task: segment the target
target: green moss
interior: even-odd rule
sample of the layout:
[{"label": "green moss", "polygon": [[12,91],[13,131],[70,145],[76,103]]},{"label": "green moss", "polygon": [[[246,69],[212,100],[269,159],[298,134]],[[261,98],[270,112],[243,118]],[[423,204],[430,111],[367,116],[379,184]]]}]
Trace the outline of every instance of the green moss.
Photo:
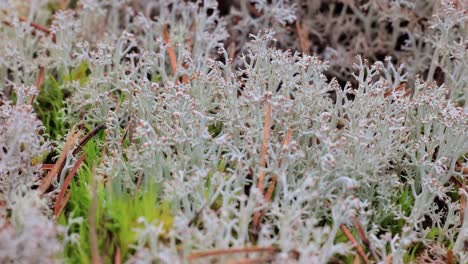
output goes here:
[{"label": "green moss", "polygon": [[44,83],[36,100],[35,109],[39,117],[43,123],[45,127],[46,131],[50,138],[56,140],[61,139],[66,132],[66,127],[63,120],[63,103],[64,97],[60,85],[54,77],[50,75]]}]

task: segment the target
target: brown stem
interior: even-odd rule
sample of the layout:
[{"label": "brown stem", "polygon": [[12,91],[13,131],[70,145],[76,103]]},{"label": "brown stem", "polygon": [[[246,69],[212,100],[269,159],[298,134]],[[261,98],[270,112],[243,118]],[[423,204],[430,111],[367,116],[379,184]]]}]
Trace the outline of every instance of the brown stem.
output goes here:
[{"label": "brown stem", "polygon": [[267,263],[271,263],[272,259],[271,255],[266,257],[254,258],[246,258],[229,262],[227,263],[230,264],[252,264]]},{"label": "brown stem", "polygon": [[[35,84],[35,86],[37,89],[37,93],[39,94],[41,87],[43,83],[45,74],[45,70],[44,66],[40,66],[39,70],[39,74]],[[35,96],[34,95],[32,96],[31,97],[29,101],[29,104],[32,104],[34,100]]]},{"label": "brown stem", "polygon": [[453,251],[450,249],[447,250],[446,260],[446,264],[452,264],[454,263],[453,258]]},{"label": "brown stem", "polygon": [[[68,153],[71,149],[75,142],[78,138],[81,133],[81,129],[77,132],[69,135],[66,142],[63,150],[57,161],[54,165],[54,166],[44,179],[42,181],[38,189],[38,190],[40,194],[44,194],[51,185],[56,175],[62,170],[64,163],[66,160]],[[74,131],[74,128],[72,128],[72,131]]]},{"label": "brown stem", "polygon": [[349,230],[344,224],[341,224],[340,227],[344,234],[347,238],[352,244],[356,249],[356,250],[359,255],[363,260],[365,264],[369,264],[370,263],[364,251],[357,241]]},{"label": "brown stem", "polygon": [[[265,173],[264,169],[266,165],[266,158],[268,147],[268,141],[270,132],[271,110],[271,106],[267,99],[266,104],[266,114],[264,126],[263,140],[262,144],[260,160],[260,170],[258,178],[257,187],[262,194],[263,194],[264,188],[264,183]],[[254,230],[257,230],[259,226],[260,215],[260,211],[258,211],[254,213],[253,222],[253,226]]]},{"label": "brown stem", "polygon": [[[177,62],[175,53],[173,48],[171,44],[167,48],[172,69],[172,71],[175,77],[177,70]],[[163,30],[163,39],[165,43],[166,44],[170,44],[170,39],[169,37],[168,26],[165,26]]]},{"label": "brown stem", "polygon": [[362,242],[371,253],[371,255],[375,258],[373,259],[377,259],[377,255],[371,246],[370,242],[365,232],[365,231],[360,223],[358,218],[357,217],[353,217],[353,223]]},{"label": "brown stem", "polygon": [[91,249],[92,261],[93,264],[98,264],[102,263],[100,255],[99,256],[98,239],[96,229],[96,215],[98,199],[97,192],[97,181],[95,177],[94,169],[91,176],[91,204],[89,210],[89,239]]},{"label": "brown stem", "polygon": [[390,255],[388,255],[385,260],[384,264],[391,264],[392,262],[392,256]]},{"label": "brown stem", "polygon": [[54,216],[58,216],[59,215],[66,204],[63,200],[66,191],[73,177],[84,160],[86,156],[84,152],[78,159],[75,163],[73,167],[70,171],[65,179],[57,198],[55,205],[54,212]]},{"label": "brown stem", "polygon": [[79,141],[78,146],[74,149],[73,154],[74,155],[76,155],[86,144],[89,140],[102,130],[105,129],[106,125],[105,124],[101,124],[97,126],[94,129],[87,134]]},{"label": "brown stem", "polygon": [[251,246],[253,247],[237,248],[222,249],[216,250],[212,250],[194,253],[191,254],[186,258],[190,261],[201,258],[210,257],[229,254],[246,253],[263,252],[272,253],[276,253],[280,252],[280,250],[276,248],[269,246],[259,247],[261,246]]}]

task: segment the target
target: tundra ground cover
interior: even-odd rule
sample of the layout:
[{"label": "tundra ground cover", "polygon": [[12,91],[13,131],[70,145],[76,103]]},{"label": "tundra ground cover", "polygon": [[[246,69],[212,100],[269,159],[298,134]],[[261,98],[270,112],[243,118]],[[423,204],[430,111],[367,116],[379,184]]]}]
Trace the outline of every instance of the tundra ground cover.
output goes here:
[{"label": "tundra ground cover", "polygon": [[331,263],[468,263],[468,217],[466,180],[468,146],[466,105],[468,78],[466,3],[462,1],[244,1],[114,1],[6,1],[0,1],[0,92],[0,261],[7,263]]}]

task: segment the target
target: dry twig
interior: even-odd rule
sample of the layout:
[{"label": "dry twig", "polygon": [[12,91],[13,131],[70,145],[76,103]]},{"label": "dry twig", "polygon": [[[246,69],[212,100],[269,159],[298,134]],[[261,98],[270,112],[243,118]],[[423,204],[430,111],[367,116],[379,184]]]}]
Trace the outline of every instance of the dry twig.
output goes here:
[{"label": "dry twig", "polygon": [[266,256],[268,257],[252,258],[246,258],[238,260],[228,262],[228,264],[256,264],[265,263],[269,263],[272,261],[272,257],[270,256]]},{"label": "dry twig", "polygon": [[450,249],[448,249],[447,252],[446,260],[446,264],[452,264],[454,263],[453,258],[453,251]]},{"label": "dry twig", "polygon": [[[44,66],[40,66],[39,70],[39,74],[35,84],[35,86],[37,89],[38,94],[39,94],[41,86],[42,86],[44,79],[45,74],[45,70]],[[34,100],[35,96],[34,95],[32,96],[31,97],[29,101],[29,104],[32,104]]]},{"label": "dry twig", "polygon": [[[67,139],[63,150],[57,161],[54,166],[49,172],[45,178],[42,181],[38,189],[38,190],[40,194],[44,194],[50,186],[52,184],[53,180],[56,176],[62,169],[65,161],[69,152],[78,138],[81,133],[81,129],[75,133],[69,135]],[[74,131],[74,127],[73,127],[71,131]]]},{"label": "dry twig", "polygon": [[163,30],[163,39],[165,43],[169,45],[167,48],[167,49],[169,56],[170,61],[173,74],[176,75],[177,69],[177,62],[175,53],[173,48],[171,44],[170,43],[169,33],[168,30],[168,26],[165,26]]},{"label": "dry twig", "polygon": [[357,252],[362,259],[363,259],[364,263],[368,264],[370,263],[364,251],[357,241],[348,229],[344,224],[341,224],[340,227],[344,234],[347,238],[353,245],[356,249]]},{"label": "dry twig", "polygon": [[308,33],[309,31],[305,29],[305,28],[300,22],[296,21],[295,26],[296,33],[300,48],[303,53],[309,54],[311,46],[311,45],[310,41],[308,37]]},{"label": "dry twig", "polygon": [[96,229],[96,215],[98,199],[97,192],[97,181],[95,177],[95,173],[94,168],[91,174],[91,204],[89,210],[89,239],[91,249],[92,261],[93,264],[98,264],[102,263],[101,258],[99,254],[99,250],[97,234]]},{"label": "dry twig", "polygon": [[[264,127],[263,139],[261,151],[260,164],[260,170],[258,178],[257,187],[260,191],[262,194],[264,190],[264,185],[265,171],[264,169],[266,165],[266,158],[268,147],[268,141],[270,133],[271,110],[271,106],[267,99],[266,101],[266,113]],[[257,230],[259,226],[260,215],[260,211],[256,211],[254,215],[253,220],[253,226],[254,230]]]},{"label": "dry twig", "polygon": [[105,124],[101,124],[97,126],[91,131],[87,134],[79,141],[78,146],[74,149],[73,154],[74,155],[75,155],[85,146],[88,141],[102,130],[106,128]]},{"label": "dry twig", "polygon": [[251,246],[253,247],[237,248],[222,249],[216,250],[212,250],[194,253],[190,254],[187,258],[190,262],[191,261],[201,258],[217,256],[229,254],[248,253],[261,252],[268,253],[272,253],[272,254],[280,252],[280,250],[276,248],[269,246],[259,247],[261,246]]},{"label": "dry twig", "polygon": [[62,211],[62,210],[66,204],[64,200],[65,193],[73,177],[76,173],[82,162],[83,162],[86,155],[83,153],[78,159],[75,163],[73,167],[70,171],[65,179],[57,198],[55,205],[54,212],[54,216],[59,216]]}]

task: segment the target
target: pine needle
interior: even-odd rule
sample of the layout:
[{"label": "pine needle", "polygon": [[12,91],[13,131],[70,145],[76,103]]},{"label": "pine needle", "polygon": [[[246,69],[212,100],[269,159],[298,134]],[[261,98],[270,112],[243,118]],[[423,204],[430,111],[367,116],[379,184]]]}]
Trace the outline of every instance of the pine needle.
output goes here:
[{"label": "pine needle", "polygon": [[84,160],[86,155],[84,152],[78,159],[75,163],[73,167],[70,171],[65,179],[58,196],[55,205],[54,212],[54,216],[58,216],[59,215],[66,204],[63,200],[66,191],[73,177],[76,173],[81,164]]},{"label": "pine needle", "polygon": [[[52,183],[54,179],[62,169],[65,161],[69,152],[73,146],[80,135],[81,134],[81,130],[80,130],[75,133],[71,133],[68,137],[65,144],[64,148],[57,161],[53,167],[42,181],[38,189],[39,193],[43,194],[48,190]],[[71,131],[74,131],[74,127],[73,127]]]},{"label": "pine needle", "polygon": [[237,248],[222,249],[216,250],[212,250],[194,253],[191,254],[186,258],[190,261],[201,258],[210,257],[229,254],[245,253],[264,252],[271,253],[275,253],[280,252],[280,250],[276,248],[269,246],[262,247],[256,246],[251,246],[253,247]]},{"label": "pine needle", "polygon": [[170,44],[169,32],[168,31],[168,26],[165,26],[163,30],[163,39],[165,43],[169,45],[167,48],[167,49],[169,56],[170,61],[173,74],[176,75],[177,69],[177,62],[175,53],[173,48]]},{"label": "pine needle", "polygon": [[352,244],[356,249],[356,250],[359,255],[363,260],[365,264],[369,264],[370,263],[364,251],[357,241],[349,230],[344,224],[341,224],[340,227],[344,234],[347,238]]},{"label": "pine needle", "polygon": [[[258,178],[257,188],[263,193],[264,189],[264,185],[265,171],[264,169],[266,165],[266,158],[268,147],[268,143],[270,132],[271,110],[271,106],[267,99],[266,104],[266,113],[264,127],[263,139],[261,151],[260,162],[260,170]],[[253,227],[256,231],[259,226],[260,215],[261,211],[258,211],[254,213],[253,222]]]}]

